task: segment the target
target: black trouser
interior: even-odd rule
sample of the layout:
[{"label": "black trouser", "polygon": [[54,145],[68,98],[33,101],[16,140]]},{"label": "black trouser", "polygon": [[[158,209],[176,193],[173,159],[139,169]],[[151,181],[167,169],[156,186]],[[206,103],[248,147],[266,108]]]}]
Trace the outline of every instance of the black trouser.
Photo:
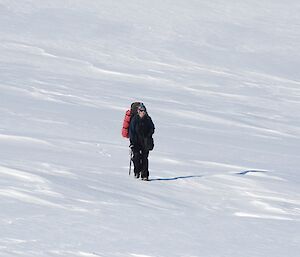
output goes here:
[{"label": "black trouser", "polygon": [[148,166],[149,166],[148,161],[149,151],[147,151],[139,147],[134,147],[133,150],[133,156],[134,170],[135,176],[139,177],[140,174],[142,178],[147,178],[149,177],[149,173]]}]

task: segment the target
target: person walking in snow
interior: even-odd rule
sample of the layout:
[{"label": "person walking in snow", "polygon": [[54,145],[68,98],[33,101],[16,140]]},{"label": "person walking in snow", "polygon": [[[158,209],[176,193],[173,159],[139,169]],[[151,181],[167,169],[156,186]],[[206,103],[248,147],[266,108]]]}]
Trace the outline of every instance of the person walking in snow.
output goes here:
[{"label": "person walking in snow", "polygon": [[129,130],[130,146],[133,152],[134,173],[135,177],[138,178],[141,176],[142,180],[148,180],[149,176],[149,160],[148,162],[149,151],[153,150],[154,145],[152,136],[155,129],[154,124],[151,118],[148,114],[145,106],[142,102],[137,109],[137,115],[135,115],[130,123]]}]

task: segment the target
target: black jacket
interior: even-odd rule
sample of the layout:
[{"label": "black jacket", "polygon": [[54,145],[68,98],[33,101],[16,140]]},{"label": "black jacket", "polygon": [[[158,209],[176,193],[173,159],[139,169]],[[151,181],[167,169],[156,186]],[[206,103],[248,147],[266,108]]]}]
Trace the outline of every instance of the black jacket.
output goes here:
[{"label": "black jacket", "polygon": [[142,148],[140,149],[147,150],[152,150],[154,146],[153,141],[152,135],[153,135],[155,128],[151,117],[147,114],[142,118],[141,119],[139,115],[135,115],[132,119],[130,123],[129,131],[130,143],[135,147]]}]

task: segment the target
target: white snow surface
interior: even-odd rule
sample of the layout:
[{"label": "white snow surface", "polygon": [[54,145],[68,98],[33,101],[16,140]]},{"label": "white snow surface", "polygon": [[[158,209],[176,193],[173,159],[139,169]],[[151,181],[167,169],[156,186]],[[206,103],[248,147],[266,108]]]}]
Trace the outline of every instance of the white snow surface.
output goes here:
[{"label": "white snow surface", "polygon": [[[0,210],[0,257],[7,257],[291,257],[300,256],[300,157],[300,2],[295,0],[282,1],[276,0],[184,0],[98,0],[47,1],[37,0],[0,0]],[[150,182],[144,182],[128,176],[129,158],[128,140],[121,137],[121,128],[125,112],[133,101],[143,101],[156,126],[154,151],[150,153]]]}]

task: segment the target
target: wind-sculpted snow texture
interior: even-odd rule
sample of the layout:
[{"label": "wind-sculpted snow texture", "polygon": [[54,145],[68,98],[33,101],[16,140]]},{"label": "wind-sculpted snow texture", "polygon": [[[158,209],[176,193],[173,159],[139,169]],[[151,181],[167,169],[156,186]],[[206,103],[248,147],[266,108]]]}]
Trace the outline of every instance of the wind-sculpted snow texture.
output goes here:
[{"label": "wind-sculpted snow texture", "polygon": [[[297,257],[300,251],[300,191],[299,187],[300,145],[300,28],[300,1],[255,0],[235,1],[170,0],[84,1],[0,0],[0,253],[1,257],[264,257]],[[144,182],[128,176],[129,158],[128,141],[120,136],[124,113],[132,101],[144,101],[156,126],[154,151],[150,153],[150,182]]]}]

